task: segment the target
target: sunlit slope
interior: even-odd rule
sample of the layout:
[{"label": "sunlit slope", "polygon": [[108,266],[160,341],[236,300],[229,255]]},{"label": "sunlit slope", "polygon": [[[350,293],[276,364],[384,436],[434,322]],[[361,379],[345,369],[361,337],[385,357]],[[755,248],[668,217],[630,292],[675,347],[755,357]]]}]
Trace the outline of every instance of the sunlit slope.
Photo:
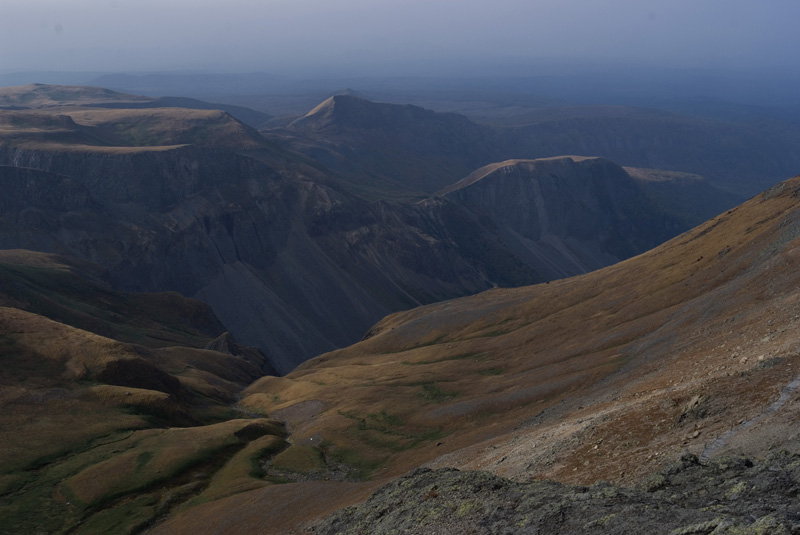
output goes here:
[{"label": "sunlit slope", "polygon": [[155,109],[111,109],[77,110],[67,112],[76,124],[91,127],[111,143],[118,146],[149,146],[191,144],[247,150],[264,146],[264,141],[256,131],[238,121],[223,111],[215,110],[200,110],[180,108],[159,108]]},{"label": "sunlit slope", "polygon": [[[599,477],[617,479],[636,477],[686,448],[699,454],[716,437],[767,408],[794,376],[798,362],[793,333],[797,321],[798,281],[796,237],[800,236],[800,178],[794,178],[644,255],[587,275],[526,288],[497,290],[395,314],[378,323],[361,343],[311,360],[285,378],[265,378],[250,386],[241,405],[284,417],[294,428],[294,442],[318,440],[321,453],[345,452],[373,477],[398,472],[448,453],[439,463],[484,467],[522,478],[546,476],[564,480],[591,481]],[[774,427],[768,444],[752,440],[746,429],[725,446],[757,450],[762,447],[788,447],[797,436],[796,426]],[[796,422],[797,414],[792,411],[786,422]],[[771,421],[787,413],[777,411]]]},{"label": "sunlit slope", "polygon": [[36,83],[20,86],[0,87],[0,109],[15,110],[26,110],[35,109],[57,111],[68,109],[92,108],[97,109],[125,109],[183,108],[197,110],[222,110],[248,125],[256,127],[270,119],[270,115],[245,107],[208,102],[184,97],[165,97],[155,98],[115,91],[101,87],[40,84]]}]

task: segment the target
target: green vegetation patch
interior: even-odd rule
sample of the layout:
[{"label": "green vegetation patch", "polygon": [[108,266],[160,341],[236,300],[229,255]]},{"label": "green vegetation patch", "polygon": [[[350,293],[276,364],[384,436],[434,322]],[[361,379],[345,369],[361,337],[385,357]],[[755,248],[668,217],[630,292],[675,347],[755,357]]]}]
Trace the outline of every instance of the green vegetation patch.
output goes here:
[{"label": "green vegetation patch", "polygon": [[275,422],[267,420],[242,421],[238,420],[203,427],[120,432],[74,447],[71,452],[39,464],[29,471],[3,475],[0,502],[0,533],[129,533],[141,531],[155,518],[166,513],[179,504],[208,489],[217,497],[267,484],[251,477],[257,462],[285,446],[282,436],[271,435],[271,431],[285,432]]},{"label": "green vegetation patch", "polygon": [[190,501],[186,506],[191,506],[261,487],[271,483],[264,479],[267,474],[264,468],[264,463],[285,449],[289,445],[279,436],[268,435],[255,439],[229,459],[212,477],[206,489],[199,495]]},{"label": "green vegetation patch", "polygon": [[392,354],[401,353],[418,349],[432,346],[442,344],[445,340],[448,334],[442,334],[434,339],[429,341],[418,344],[413,346],[400,349],[396,350],[386,351],[382,354]]},{"label": "green vegetation patch", "polygon": [[362,450],[358,450],[350,448],[335,447],[328,450],[326,455],[329,460],[334,463],[346,465],[351,469],[350,476],[357,480],[367,480],[377,470],[386,465],[389,459],[389,455],[375,455],[365,454]]},{"label": "green vegetation patch", "polygon": [[484,352],[478,351],[473,352],[468,352],[432,360],[418,361],[413,362],[411,361],[403,361],[402,364],[407,365],[426,365],[449,361],[462,360],[469,360],[478,362],[486,360],[486,356]]},{"label": "green vegetation patch", "polygon": [[486,369],[476,372],[480,375],[487,376],[496,376],[505,374],[505,369],[500,367],[493,367]]},{"label": "green vegetation patch", "polygon": [[288,471],[303,474],[308,474],[311,472],[322,472],[326,470],[327,466],[322,452],[317,447],[298,445],[293,445],[274,457],[273,467],[278,470]]},{"label": "green vegetation patch", "polygon": [[153,457],[153,452],[146,451],[141,453],[137,456],[136,463],[136,471],[141,470]]},{"label": "green vegetation patch", "polygon": [[434,428],[420,427],[409,425],[400,417],[384,410],[363,416],[351,412],[340,412],[341,415],[352,420],[357,423],[349,429],[349,434],[361,444],[368,446],[370,450],[385,451],[394,453],[409,450],[423,443],[439,439],[446,434],[444,430],[438,427]]},{"label": "green vegetation patch", "polygon": [[159,499],[153,495],[143,495],[129,501],[124,502],[89,517],[87,521],[81,524],[75,533],[81,535],[108,533],[124,534],[137,533],[151,523],[158,511]]},{"label": "green vegetation patch", "polygon": [[[240,444],[236,438],[229,434],[219,434],[209,430],[209,434],[197,433],[195,429],[189,430],[167,430],[158,435],[132,439],[131,450],[117,454],[106,460],[88,467],[66,481],[65,485],[84,505],[99,506],[122,495],[140,491],[176,477],[187,470],[204,463]],[[141,452],[140,448],[146,448],[146,452]]]},{"label": "green vegetation patch", "polygon": [[423,384],[421,386],[421,391],[418,395],[427,401],[435,403],[442,403],[451,400],[460,396],[460,392],[443,390],[436,382]]}]

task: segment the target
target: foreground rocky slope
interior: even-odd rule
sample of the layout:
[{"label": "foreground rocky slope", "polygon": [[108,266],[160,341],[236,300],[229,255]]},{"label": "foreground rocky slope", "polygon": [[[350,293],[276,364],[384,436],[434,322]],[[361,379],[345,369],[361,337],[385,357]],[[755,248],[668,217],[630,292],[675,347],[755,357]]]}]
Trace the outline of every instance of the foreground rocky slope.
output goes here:
[{"label": "foreground rocky slope", "polygon": [[655,474],[639,488],[621,488],[606,482],[598,482],[590,486],[571,486],[548,481],[517,483],[483,472],[461,472],[450,469],[420,469],[398,479],[375,492],[364,504],[337,512],[313,530],[318,535],[357,534],[456,534],[469,533],[496,534],[623,534],[638,533],[678,535],[701,534],[729,535],[738,534],[790,534],[800,530],[800,502],[796,499],[800,486],[800,456],[777,453],[757,463],[743,457],[718,459],[708,464],[700,464],[697,457],[687,454],[662,472]]}]

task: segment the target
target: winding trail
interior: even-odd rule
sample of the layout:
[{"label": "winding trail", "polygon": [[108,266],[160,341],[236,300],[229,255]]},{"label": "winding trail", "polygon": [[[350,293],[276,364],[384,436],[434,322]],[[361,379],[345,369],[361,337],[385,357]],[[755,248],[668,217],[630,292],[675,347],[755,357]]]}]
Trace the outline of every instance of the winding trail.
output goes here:
[{"label": "winding trail", "polygon": [[708,461],[713,453],[726,445],[731,438],[748,429],[764,418],[776,412],[788,401],[791,396],[800,386],[800,374],[795,379],[782,389],[779,398],[758,415],[750,419],[743,422],[726,433],[720,436],[711,443],[706,446],[700,456],[700,462],[704,463]]}]

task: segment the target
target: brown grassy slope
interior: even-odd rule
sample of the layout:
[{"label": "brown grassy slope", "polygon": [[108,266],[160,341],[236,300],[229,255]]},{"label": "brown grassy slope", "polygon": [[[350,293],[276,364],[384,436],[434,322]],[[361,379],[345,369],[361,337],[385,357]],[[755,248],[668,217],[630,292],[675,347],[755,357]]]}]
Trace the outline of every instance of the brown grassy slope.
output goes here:
[{"label": "brown grassy slope", "polygon": [[216,498],[270,484],[254,472],[260,459],[284,448],[282,425],[261,418],[235,419],[243,416],[229,408],[235,393],[258,372],[235,357],[211,351],[177,347],[151,350],[110,340],[16,309],[0,307],[0,517],[4,518],[0,533],[44,532],[53,533],[126,533],[137,530],[179,504],[202,493]]},{"label": "brown grassy slope", "polygon": [[[800,362],[793,335],[797,320],[800,251],[796,247],[800,231],[800,178],[792,179],[650,252],[595,273],[532,287],[490,291],[476,296],[423,307],[386,317],[360,344],[313,359],[285,378],[265,378],[250,386],[241,404],[284,418],[293,430],[293,443],[323,443],[319,449],[328,459],[350,461],[380,480],[423,463],[485,468],[520,479],[547,477],[573,482],[590,482],[600,478],[633,483],[685,449],[699,454],[717,437],[762,414],[797,373]],[[757,455],[770,447],[796,449],[798,434],[797,402],[789,402],[746,427],[711,454],[732,450]],[[213,525],[202,507],[181,517],[186,526]],[[238,525],[245,532],[268,528],[268,521],[261,525]],[[317,495],[323,505],[329,498]]]},{"label": "brown grassy slope", "polygon": [[68,257],[25,250],[0,250],[0,305],[22,309],[84,330],[120,341],[136,343],[151,347],[175,345],[203,348],[208,340],[221,334],[225,329],[205,303],[186,298],[174,292],[139,294],[112,291],[102,280],[103,272],[100,266]]},{"label": "brown grassy slope", "polygon": [[[5,409],[0,424],[4,455],[0,470],[24,467],[70,447],[72,435],[86,439],[118,429],[145,425],[147,418],[132,418],[124,411],[111,417],[108,409],[129,407],[136,409],[134,413],[153,416],[160,422],[185,423],[202,417],[203,412],[230,402],[237,391],[259,371],[234,357],[215,352],[188,348],[149,349],[124,343],[76,329],[18,309],[0,307],[0,355],[3,364],[0,379],[4,390],[3,403]],[[45,419],[31,417],[27,410],[48,415]],[[68,425],[72,419],[86,423],[82,425]]]},{"label": "brown grassy slope", "polygon": [[[212,337],[204,331],[222,329],[205,305],[174,294],[124,294],[112,291],[97,281],[98,266],[64,257],[28,251],[0,251],[0,519],[0,533],[46,532],[51,533],[125,533],[134,531],[183,502],[198,495],[218,497],[270,484],[255,471],[259,459],[285,448],[282,425],[259,418],[240,419],[242,414],[229,408],[239,390],[261,374],[258,363],[220,352],[201,349]],[[71,323],[106,335],[96,334],[65,323]]]},{"label": "brown grassy slope", "polygon": [[[270,484],[254,473],[258,460],[284,448],[282,425],[260,418],[213,423],[243,415],[228,408],[234,396],[258,371],[238,358],[212,351],[176,347],[151,350],[97,336],[14,308],[0,308],[0,516],[4,518],[0,533],[44,532],[53,533],[126,533],[202,492],[217,497]],[[223,476],[211,478],[224,469]]]}]

